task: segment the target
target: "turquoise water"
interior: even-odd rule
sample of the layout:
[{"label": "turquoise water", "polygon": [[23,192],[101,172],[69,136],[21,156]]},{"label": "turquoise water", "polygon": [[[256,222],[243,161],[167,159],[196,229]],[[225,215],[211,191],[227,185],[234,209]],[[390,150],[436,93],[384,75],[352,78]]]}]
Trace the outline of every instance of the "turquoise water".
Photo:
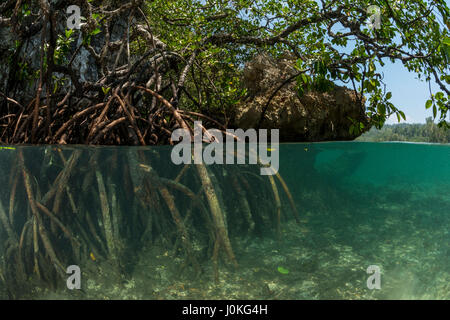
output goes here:
[{"label": "turquoise water", "polygon": [[[212,165],[207,168],[227,236],[238,267],[219,238],[220,224],[205,191],[204,183],[196,166],[177,166],[171,163],[169,147],[138,148],[134,147],[21,147],[0,150],[0,226],[0,298],[115,299],[450,299],[450,146],[425,144],[338,142],[334,143],[280,144],[280,174],[289,190],[284,190],[282,181],[274,176],[275,190],[268,177],[260,176],[257,165]],[[65,268],[74,264],[80,266],[82,290],[67,290]],[[369,265],[379,269],[380,289],[368,289]],[[277,194],[282,208],[277,210]],[[27,192],[25,185],[26,176],[30,187]],[[289,192],[296,209],[290,205]],[[215,261],[215,243],[218,247]]]}]

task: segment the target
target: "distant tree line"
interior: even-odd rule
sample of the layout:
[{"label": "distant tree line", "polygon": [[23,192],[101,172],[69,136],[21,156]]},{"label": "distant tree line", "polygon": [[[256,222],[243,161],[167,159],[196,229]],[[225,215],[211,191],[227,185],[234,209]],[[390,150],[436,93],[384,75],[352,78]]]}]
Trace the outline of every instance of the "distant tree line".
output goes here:
[{"label": "distant tree line", "polygon": [[408,124],[408,123],[388,125],[383,126],[380,130],[373,128],[355,140],[362,141],[370,141],[374,142],[387,141],[400,141],[419,142],[442,143],[450,143],[450,130],[446,130],[443,128],[439,128],[433,121],[432,116],[426,119],[426,124]]}]

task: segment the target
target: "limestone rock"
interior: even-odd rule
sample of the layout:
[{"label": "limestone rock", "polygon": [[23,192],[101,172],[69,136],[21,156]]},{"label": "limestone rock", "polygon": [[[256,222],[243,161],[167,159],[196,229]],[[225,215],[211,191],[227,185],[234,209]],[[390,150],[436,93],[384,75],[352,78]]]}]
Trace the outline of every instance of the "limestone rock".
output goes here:
[{"label": "limestone rock", "polygon": [[[270,129],[275,128],[280,129],[280,141],[315,141],[338,140],[352,140],[358,136],[350,133],[349,129],[352,123],[348,117],[366,124],[368,130],[368,120],[365,114],[364,97],[361,104],[354,91],[344,87],[336,86],[328,92],[310,91],[305,92],[300,96],[296,87],[295,81],[291,81],[280,89],[266,109],[265,115],[260,127]],[[258,128],[262,112],[270,97],[284,80],[295,74],[294,60],[288,56],[275,60],[267,55],[261,54],[245,65],[243,76],[243,81],[249,95],[236,105],[233,126],[244,129],[253,128]]]}]

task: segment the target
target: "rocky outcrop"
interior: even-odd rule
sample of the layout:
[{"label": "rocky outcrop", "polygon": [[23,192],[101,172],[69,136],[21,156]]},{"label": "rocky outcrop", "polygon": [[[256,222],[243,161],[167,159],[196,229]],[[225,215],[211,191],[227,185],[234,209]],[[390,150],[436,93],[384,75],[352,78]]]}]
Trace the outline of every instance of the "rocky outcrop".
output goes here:
[{"label": "rocky outcrop", "polygon": [[[294,61],[290,56],[275,60],[267,55],[261,54],[245,65],[243,76],[243,81],[248,93],[247,97],[236,105],[233,125],[242,129],[255,128],[280,129],[280,141],[290,142],[297,141],[354,140],[358,135],[350,133],[349,127],[353,124],[349,118],[365,123],[368,130],[368,120],[365,114],[364,97],[361,104],[354,91],[344,87],[336,86],[327,92],[307,91],[300,95],[296,87],[296,80],[292,81],[283,86],[272,98],[266,109],[267,102],[284,81],[295,74]],[[260,122],[262,112],[265,108],[264,119]]]}]

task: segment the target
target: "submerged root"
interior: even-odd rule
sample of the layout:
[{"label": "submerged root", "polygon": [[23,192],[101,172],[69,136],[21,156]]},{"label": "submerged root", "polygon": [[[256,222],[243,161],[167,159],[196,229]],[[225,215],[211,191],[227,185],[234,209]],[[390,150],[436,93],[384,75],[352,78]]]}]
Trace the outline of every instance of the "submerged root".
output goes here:
[{"label": "submerged root", "polygon": [[276,208],[277,229],[278,238],[279,237],[281,236],[280,226],[281,220],[280,222],[281,216],[281,203],[277,187],[274,179],[273,176],[269,175],[268,177],[271,185],[274,197]]},{"label": "submerged root", "polygon": [[23,156],[22,152],[20,150],[19,155],[19,164],[23,174],[26,191],[31,210],[34,217],[33,226],[33,231],[35,266],[35,271],[38,275],[39,279],[40,277],[38,260],[39,249],[37,233],[39,232],[39,235],[44,245],[44,247],[57,272],[64,278],[65,276],[65,269],[57,257],[56,254],[48,237],[42,221],[37,208],[36,202],[34,198],[31,186],[29,174],[27,173],[27,169],[25,168]]},{"label": "submerged root", "polygon": [[236,268],[238,266],[237,261],[234,254],[225,224],[225,219],[216,194],[207,170],[206,166],[202,165],[195,165],[197,169],[198,174],[202,183],[204,190],[211,212],[215,226],[217,230],[217,234],[218,240],[220,244],[224,249],[228,257]]},{"label": "submerged root", "polygon": [[104,230],[106,238],[107,248],[110,255],[110,258],[113,264],[117,266],[118,260],[116,249],[114,236],[112,228],[112,224],[110,215],[110,211],[108,201],[108,197],[107,197],[102,175],[99,170],[96,170],[96,175],[98,187],[101,206],[101,210],[103,219]]},{"label": "submerged root", "polygon": [[281,184],[283,189],[287,196],[292,210],[297,223],[299,223],[299,221],[300,217],[296,207],[295,203],[288,187],[281,175],[277,172],[276,175],[277,178]]},{"label": "submerged root", "polygon": [[248,202],[246,196],[245,192],[241,187],[235,175],[233,175],[231,179],[232,179],[232,183],[239,201],[240,208],[243,214],[244,218],[248,225],[248,233],[252,233],[255,227],[255,223],[252,217],[251,210]]},{"label": "submerged root", "polygon": [[190,260],[196,271],[198,274],[200,271],[200,267],[194,255],[191,243],[190,242],[188,233],[181,218],[181,216],[175,204],[173,197],[165,187],[162,187],[160,192],[168,207],[172,215],[174,221],[180,234],[181,240],[184,248],[187,254],[189,260]]},{"label": "submerged root", "polygon": [[[236,267],[238,263],[231,242],[230,235],[237,226],[243,226],[243,231],[249,234],[266,226],[273,228],[273,210],[276,210],[276,229],[280,235],[281,199],[276,181],[280,182],[292,206],[294,202],[283,180],[276,176],[271,176],[267,179],[255,174],[257,168],[246,166],[220,170],[202,165],[184,166],[171,175],[171,179],[157,174],[169,166],[151,153],[141,150],[128,150],[124,157],[116,153],[109,155],[101,149],[89,154],[88,158],[82,157],[84,150],[69,151],[56,148],[48,148],[38,175],[39,181],[31,170],[33,166],[27,167],[22,149],[18,151],[18,160],[10,175],[9,213],[0,199],[0,227],[4,229],[7,240],[5,259],[17,268],[8,267],[4,275],[16,280],[8,282],[9,290],[33,277],[41,283],[47,283],[53,287],[67,277],[64,266],[74,263],[81,265],[97,258],[102,262],[108,262],[116,273],[125,272],[120,263],[122,255],[147,246],[161,245],[177,249],[173,253],[183,252],[185,256],[183,268],[190,265],[197,275],[203,270],[199,256],[205,254],[212,261],[214,277],[218,281],[220,258]],[[230,199],[236,202],[237,213],[224,204]],[[115,186],[116,178],[123,178],[124,183],[120,191]],[[267,202],[271,193],[276,201],[261,203],[261,197]],[[254,182],[258,183],[257,196],[252,188]],[[128,190],[121,191],[126,185]],[[99,168],[100,160],[103,166]]]},{"label": "submerged root", "polygon": [[11,227],[10,222],[7,216],[2,203],[0,199],[0,221],[5,229],[7,233],[9,238],[14,241],[15,244],[19,243],[18,242],[17,236],[13,231]]}]

